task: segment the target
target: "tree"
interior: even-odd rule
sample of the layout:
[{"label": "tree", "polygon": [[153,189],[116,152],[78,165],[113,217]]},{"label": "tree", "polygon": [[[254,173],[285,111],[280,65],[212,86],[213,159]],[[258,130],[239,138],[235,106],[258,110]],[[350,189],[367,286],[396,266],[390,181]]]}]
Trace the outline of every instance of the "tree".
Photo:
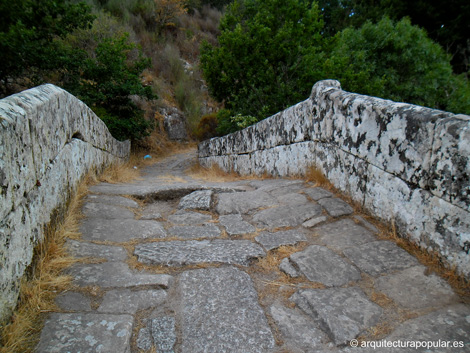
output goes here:
[{"label": "tree", "polygon": [[321,51],[321,33],[322,23],[317,5],[311,1],[285,0],[236,0],[229,6],[220,26],[219,46],[203,45],[201,56],[201,65],[212,95],[220,101],[225,101],[226,106],[234,115],[253,116],[261,119],[305,98],[310,90],[313,82],[320,78],[315,58],[317,53]]},{"label": "tree", "polygon": [[331,53],[325,61],[325,77],[338,79],[346,90],[394,100],[417,104],[445,110],[452,109],[463,110],[458,112],[470,112],[470,102],[456,103],[456,97],[464,95],[468,92],[468,84],[464,78],[453,75],[449,55],[445,53],[441,46],[430,39],[424,30],[412,25],[409,19],[404,19],[396,23],[388,18],[384,18],[375,24],[369,21],[358,29],[348,28],[337,34]]},{"label": "tree", "polygon": [[40,1],[30,0],[18,0],[12,1],[0,0],[0,13],[2,13],[2,21],[0,21],[0,79],[4,84],[1,90],[0,94],[5,95],[11,93],[5,84],[8,79],[15,79],[24,75],[26,69],[32,85],[41,82],[41,71],[53,69],[60,65],[64,48],[56,44],[55,38],[63,38],[77,28],[86,28],[90,26],[93,19],[90,8],[83,3],[71,3],[65,0],[44,0]]}]

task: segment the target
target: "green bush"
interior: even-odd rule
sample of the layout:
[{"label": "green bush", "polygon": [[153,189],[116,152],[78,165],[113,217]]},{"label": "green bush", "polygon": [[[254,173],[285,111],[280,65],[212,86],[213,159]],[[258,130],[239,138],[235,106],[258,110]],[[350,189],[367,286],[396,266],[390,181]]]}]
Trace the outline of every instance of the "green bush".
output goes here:
[{"label": "green bush", "polygon": [[315,58],[322,45],[321,34],[322,23],[316,2],[291,0],[236,0],[229,6],[220,26],[219,46],[213,46],[206,43],[201,50],[201,65],[212,95],[219,101],[225,101],[226,106],[235,114],[252,115],[259,119],[264,118],[306,97],[313,83],[321,78],[318,71],[319,67]]}]

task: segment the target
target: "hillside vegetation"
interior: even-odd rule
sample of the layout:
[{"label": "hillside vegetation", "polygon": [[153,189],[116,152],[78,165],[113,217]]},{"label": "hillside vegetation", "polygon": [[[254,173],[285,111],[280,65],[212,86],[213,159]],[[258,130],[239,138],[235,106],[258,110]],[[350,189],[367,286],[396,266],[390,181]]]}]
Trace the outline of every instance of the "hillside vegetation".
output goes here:
[{"label": "hillside vegetation", "polygon": [[46,82],[57,84],[83,100],[104,120],[116,138],[133,140],[133,146],[147,146],[150,142],[149,133],[162,131],[162,108],[177,107],[184,115],[191,138],[202,139],[234,131],[254,123],[307,97],[313,84],[321,79],[338,79],[346,90],[470,115],[469,55],[470,51],[469,27],[470,6],[463,0],[454,0],[446,7],[432,1],[381,0],[372,2],[368,0],[97,0],[45,0],[40,2],[32,0],[0,1],[0,9],[3,19],[0,23],[0,97]]}]

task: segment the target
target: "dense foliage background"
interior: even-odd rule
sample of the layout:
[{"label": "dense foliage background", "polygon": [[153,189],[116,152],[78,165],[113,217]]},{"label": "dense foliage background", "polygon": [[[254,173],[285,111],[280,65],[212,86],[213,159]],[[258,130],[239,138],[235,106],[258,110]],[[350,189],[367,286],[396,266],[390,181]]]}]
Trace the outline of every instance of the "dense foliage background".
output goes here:
[{"label": "dense foliage background", "polygon": [[176,107],[183,113],[191,136],[201,139],[238,130],[306,98],[315,82],[322,79],[338,79],[345,90],[462,113],[470,114],[469,58],[470,54],[470,2],[463,0],[450,0],[445,4],[436,0],[233,0],[14,0],[0,0],[0,98],[47,81],[61,86],[87,103],[107,124],[114,136],[120,139],[131,139],[139,145],[154,130],[162,126],[161,108]]}]

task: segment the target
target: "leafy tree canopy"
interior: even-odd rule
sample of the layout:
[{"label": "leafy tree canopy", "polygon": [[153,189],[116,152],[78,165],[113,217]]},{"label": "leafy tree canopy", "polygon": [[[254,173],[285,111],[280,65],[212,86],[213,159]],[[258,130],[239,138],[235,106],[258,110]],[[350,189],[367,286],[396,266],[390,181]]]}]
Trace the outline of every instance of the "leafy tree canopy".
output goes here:
[{"label": "leafy tree canopy", "polygon": [[235,114],[246,116],[254,115],[259,119],[263,118],[305,98],[313,82],[320,78],[314,61],[315,53],[319,52],[322,44],[320,31],[322,27],[319,10],[315,2],[292,0],[235,0],[228,8],[220,26],[221,34],[218,39],[220,44],[217,48],[207,44],[201,50],[201,65],[212,94],[217,99],[225,102],[227,107]]}]

